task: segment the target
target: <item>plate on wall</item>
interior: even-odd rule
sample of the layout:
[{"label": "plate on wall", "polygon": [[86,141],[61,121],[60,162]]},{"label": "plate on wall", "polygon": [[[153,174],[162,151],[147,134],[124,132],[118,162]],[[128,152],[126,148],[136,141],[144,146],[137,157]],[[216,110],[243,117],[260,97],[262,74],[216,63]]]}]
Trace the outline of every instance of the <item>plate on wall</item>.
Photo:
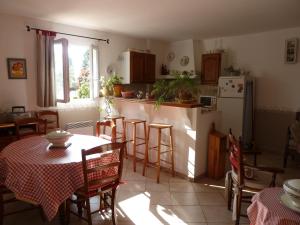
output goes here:
[{"label": "plate on wall", "polygon": [[173,61],[175,58],[175,53],[174,52],[170,52],[169,54],[168,52],[167,58],[169,62]]},{"label": "plate on wall", "polygon": [[187,66],[189,62],[189,57],[187,56],[183,56],[180,61],[180,65],[183,66]]},{"label": "plate on wall", "polygon": [[285,194],[285,193],[281,195],[280,198],[280,202],[285,206],[292,210],[297,212],[300,213],[300,208],[296,207],[292,202],[287,194]]}]

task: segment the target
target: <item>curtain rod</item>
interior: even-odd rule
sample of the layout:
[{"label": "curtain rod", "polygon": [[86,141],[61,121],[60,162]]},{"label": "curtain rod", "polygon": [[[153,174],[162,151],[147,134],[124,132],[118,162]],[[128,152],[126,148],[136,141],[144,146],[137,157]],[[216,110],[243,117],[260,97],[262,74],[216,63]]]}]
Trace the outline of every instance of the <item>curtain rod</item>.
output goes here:
[{"label": "curtain rod", "polygon": [[[78,35],[66,33],[51,31],[49,32],[54,32],[60,34],[71,36],[84,38],[96,40],[101,41],[107,42],[105,43],[109,44],[109,39],[102,39],[96,38],[85,36]],[[27,31],[30,32],[32,30],[41,30],[43,29],[34,28],[27,25],[26,24]]]}]

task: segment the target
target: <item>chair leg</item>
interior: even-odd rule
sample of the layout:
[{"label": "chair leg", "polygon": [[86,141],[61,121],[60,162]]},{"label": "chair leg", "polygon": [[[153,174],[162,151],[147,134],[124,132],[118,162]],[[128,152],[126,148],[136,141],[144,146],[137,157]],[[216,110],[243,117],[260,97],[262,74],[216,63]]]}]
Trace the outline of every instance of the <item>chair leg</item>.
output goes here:
[{"label": "chair leg", "polygon": [[77,209],[79,216],[82,216],[82,205],[83,207],[82,203],[83,204],[82,200],[80,196],[76,196],[77,198]]},{"label": "chair leg", "polygon": [[87,215],[87,219],[88,225],[92,225],[91,211],[90,204],[90,200],[88,197],[86,200],[86,205]]},{"label": "chair leg", "polygon": [[242,194],[242,190],[239,188],[237,200],[236,209],[236,218],[235,225],[239,225],[241,210]]},{"label": "chair leg", "polygon": [[0,225],[3,225],[4,215],[4,208],[3,195],[4,194],[0,193]]},{"label": "chair leg", "polygon": [[148,156],[149,152],[148,153],[149,149],[148,151],[149,140],[150,128],[148,125],[148,131],[147,133],[145,142],[146,142],[145,154],[144,163],[143,172],[143,176],[145,176],[145,171],[149,161],[149,154]]},{"label": "chair leg", "polygon": [[68,225],[70,221],[70,207],[71,201],[72,200],[68,199],[66,201],[66,212],[65,221],[65,225]]},{"label": "chair leg", "polygon": [[173,136],[172,129],[171,127],[169,132],[170,132],[169,136],[170,134],[170,144],[169,142],[170,147],[171,159],[172,170],[172,174],[173,178],[175,176],[174,161],[174,155],[173,140]]},{"label": "chair leg", "polygon": [[125,122],[124,122],[124,118],[122,121],[123,127],[122,141],[125,142],[124,151],[125,149],[125,158],[128,159],[127,143],[126,130],[127,129],[126,124]]},{"label": "chair leg", "polygon": [[116,188],[113,188],[112,191],[111,203],[112,217],[112,221],[113,225],[116,225],[115,214],[115,202]]},{"label": "chair leg", "polygon": [[161,145],[161,129],[158,129],[158,140],[157,155],[157,165],[158,163],[157,168],[157,183],[159,183],[160,177],[160,161]]},{"label": "chair leg", "polygon": [[233,189],[232,182],[231,174],[228,179],[229,179],[228,184],[228,194],[227,199],[228,197],[227,202],[227,206],[228,210],[231,210],[232,198],[232,187]]},{"label": "chair leg", "polygon": [[133,171],[136,172],[136,126],[134,123],[133,127],[134,125],[133,130],[133,135],[132,139],[133,137],[133,143],[132,141],[133,145]]}]

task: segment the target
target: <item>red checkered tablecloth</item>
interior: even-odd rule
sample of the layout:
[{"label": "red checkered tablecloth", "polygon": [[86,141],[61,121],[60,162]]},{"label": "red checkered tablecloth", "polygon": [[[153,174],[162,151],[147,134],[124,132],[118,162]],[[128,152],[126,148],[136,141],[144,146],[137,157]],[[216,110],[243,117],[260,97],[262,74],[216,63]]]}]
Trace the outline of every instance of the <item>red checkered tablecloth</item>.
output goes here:
[{"label": "red checkered tablecloth", "polygon": [[51,220],[56,214],[60,205],[78,189],[83,185],[83,176],[81,158],[81,149],[89,149],[101,145],[106,144],[111,142],[97,137],[84,135],[75,135],[70,138],[71,145],[65,149],[49,149],[49,143],[45,137],[41,136],[32,137],[20,140],[13,143],[6,147],[0,154],[0,184],[3,183],[16,194],[17,198],[25,200],[39,204],[43,209],[48,219]]},{"label": "red checkered tablecloth", "polygon": [[282,188],[267,188],[253,196],[252,200],[252,204],[248,207],[247,212],[251,225],[300,225],[300,214],[288,208],[281,203],[280,202],[280,197],[284,192]]}]

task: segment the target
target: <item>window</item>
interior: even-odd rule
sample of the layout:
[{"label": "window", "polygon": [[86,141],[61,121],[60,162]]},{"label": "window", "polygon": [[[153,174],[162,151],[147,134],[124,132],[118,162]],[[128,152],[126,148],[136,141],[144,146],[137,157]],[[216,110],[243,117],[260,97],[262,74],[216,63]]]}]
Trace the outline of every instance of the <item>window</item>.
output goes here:
[{"label": "window", "polygon": [[55,67],[56,97],[58,102],[68,102],[77,99],[87,99],[94,98],[98,97],[99,93],[99,54],[98,47],[93,45],[68,43],[67,39],[59,39],[55,41],[54,47]]}]

